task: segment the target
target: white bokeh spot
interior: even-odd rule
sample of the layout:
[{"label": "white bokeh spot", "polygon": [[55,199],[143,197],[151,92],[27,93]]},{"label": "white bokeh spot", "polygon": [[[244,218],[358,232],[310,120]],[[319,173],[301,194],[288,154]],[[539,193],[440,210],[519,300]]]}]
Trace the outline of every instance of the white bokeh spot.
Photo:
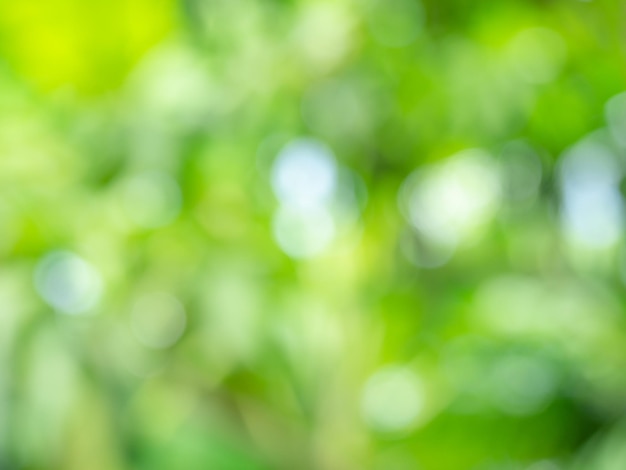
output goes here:
[{"label": "white bokeh spot", "polygon": [[87,313],[99,300],[102,293],[102,280],[100,275],[92,265],[74,253],[67,251],[59,251],[51,253],[38,263],[35,273],[35,286],[43,300],[60,313],[75,315]]},{"label": "white bokeh spot", "polygon": [[328,202],[334,194],[337,183],[337,168],[334,156],[328,147],[313,139],[302,138],[292,141],[281,150],[274,164],[272,171],[272,186],[277,197],[282,204],[297,207],[309,207],[322,205]]}]

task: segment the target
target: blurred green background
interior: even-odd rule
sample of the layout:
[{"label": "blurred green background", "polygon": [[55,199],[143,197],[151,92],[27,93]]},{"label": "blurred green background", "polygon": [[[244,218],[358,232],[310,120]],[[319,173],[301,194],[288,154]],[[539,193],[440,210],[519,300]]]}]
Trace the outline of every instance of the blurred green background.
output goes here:
[{"label": "blurred green background", "polygon": [[626,167],[626,5],[612,0],[102,0],[4,0],[0,10],[0,469],[40,470],[248,470],[623,470],[626,466],[626,253],[624,249],[624,178]]}]

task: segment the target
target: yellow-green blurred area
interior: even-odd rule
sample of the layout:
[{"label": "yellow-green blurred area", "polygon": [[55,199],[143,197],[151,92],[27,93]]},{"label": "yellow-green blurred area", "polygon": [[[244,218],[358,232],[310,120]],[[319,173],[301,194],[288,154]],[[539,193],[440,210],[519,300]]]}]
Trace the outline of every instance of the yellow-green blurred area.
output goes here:
[{"label": "yellow-green blurred area", "polygon": [[168,35],[176,21],[174,1],[168,0],[122,0],[108,1],[96,0],[88,2],[76,0],[25,0],[21,1],[7,1],[0,4],[1,51],[7,62],[30,84],[39,90],[48,91],[63,87],[74,89],[81,92],[96,93],[114,89],[120,85],[128,72],[148,49]]},{"label": "yellow-green blurred area", "polygon": [[0,3],[0,470],[616,470],[626,468],[626,269],[624,177],[626,173],[626,41],[623,3],[610,0],[111,0],[5,0]]}]

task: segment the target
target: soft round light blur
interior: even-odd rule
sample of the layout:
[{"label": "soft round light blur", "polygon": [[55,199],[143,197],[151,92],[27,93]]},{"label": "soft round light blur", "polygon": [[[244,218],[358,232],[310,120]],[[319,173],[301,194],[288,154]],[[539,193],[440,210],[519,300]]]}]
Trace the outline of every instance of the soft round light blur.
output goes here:
[{"label": "soft round light blur", "polygon": [[351,34],[352,20],[347,10],[339,3],[324,2],[306,4],[295,28],[295,40],[304,57],[313,67],[324,71],[339,63],[351,48],[352,38]]},{"label": "soft round light blur", "polygon": [[624,224],[623,215],[623,203],[619,185],[623,170],[616,157],[608,147],[592,140],[586,139],[567,152],[562,158],[560,170],[561,188],[563,203],[561,214],[562,227],[567,238],[590,249],[603,249],[613,246],[620,240]]},{"label": "soft round light blur", "polygon": [[129,88],[136,98],[132,105],[137,106],[143,120],[162,119],[169,125],[196,121],[203,112],[210,106],[212,95],[211,83],[208,79],[200,59],[189,51],[174,44],[168,44],[161,47],[156,48],[144,58],[130,78],[129,83]]},{"label": "soft round light blur", "polygon": [[335,224],[332,216],[327,209],[313,207],[306,210],[298,209],[287,206],[281,206],[275,214],[273,221],[273,232],[276,242],[285,253],[294,258],[310,258],[323,253],[333,240],[335,235]]},{"label": "soft round light blur", "polygon": [[337,169],[334,156],[328,147],[317,140],[301,138],[291,142],[281,150],[273,166],[271,180],[274,191],[281,204],[297,207],[310,207],[322,205],[331,199],[336,188],[337,180]]},{"label": "soft round light blur", "polygon": [[371,0],[368,13],[368,22],[371,34],[379,44],[391,47],[400,47],[409,45],[414,41],[422,30],[424,19],[424,14],[422,4],[417,0]]},{"label": "soft round light blur", "polygon": [[371,429],[384,433],[408,431],[415,426],[418,418],[424,408],[424,393],[421,381],[411,369],[400,366],[389,366],[375,373],[367,382],[362,392],[361,409],[364,419]]},{"label": "soft round light blur", "polygon": [[417,171],[408,178],[400,192],[400,206],[406,216],[416,229],[438,245],[454,246],[477,235],[486,223],[492,218],[499,206],[500,200],[500,175],[490,155],[480,150],[469,150],[460,153],[445,161]]},{"label": "soft round light blur", "polygon": [[86,313],[98,302],[102,293],[102,281],[100,275],[93,266],[74,253],[66,251],[60,251],[49,254],[38,263],[35,273],[35,285],[39,294],[48,304],[59,312],[73,315]]},{"label": "soft round light blur", "polygon": [[145,294],[135,303],[131,312],[130,321],[132,332],[140,343],[147,347],[157,349],[164,349],[172,346],[179,340],[185,329],[187,321],[184,307],[175,297],[164,293]]},{"label": "soft round light blur", "polygon": [[510,44],[510,60],[513,67],[522,79],[533,84],[540,84],[549,82],[555,79],[560,71],[565,61],[567,51],[565,42],[559,34],[547,28],[531,28],[518,33],[512,40]]},{"label": "soft round light blur", "polygon": [[133,176],[123,183],[121,195],[124,213],[136,226],[143,228],[157,228],[165,226],[174,220],[180,212],[182,201],[181,191],[176,181],[166,173],[151,171]]}]

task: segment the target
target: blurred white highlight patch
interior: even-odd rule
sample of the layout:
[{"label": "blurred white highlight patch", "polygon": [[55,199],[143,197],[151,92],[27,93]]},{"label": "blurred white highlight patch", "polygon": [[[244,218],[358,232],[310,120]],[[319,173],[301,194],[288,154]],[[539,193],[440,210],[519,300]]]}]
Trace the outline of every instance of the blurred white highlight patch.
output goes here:
[{"label": "blurred white highlight patch", "polygon": [[612,247],[620,240],[623,227],[623,202],[619,186],[623,171],[614,153],[606,145],[589,138],[575,146],[562,157],[560,172],[562,199],[561,221],[566,237],[571,241],[591,249],[602,249]]},{"label": "blurred white highlight patch", "polygon": [[424,391],[421,381],[410,368],[399,366],[389,366],[378,371],[368,380],[362,392],[361,407],[363,418],[370,428],[376,431],[390,433],[408,431],[415,427],[418,419],[424,408]]},{"label": "blurred white highlight patch", "polygon": [[329,148],[317,140],[304,138],[292,141],[281,150],[274,164],[272,171],[272,186],[277,197],[282,204],[303,208],[319,206],[329,202],[335,191],[337,183],[337,168],[334,156]]},{"label": "blurred white highlight patch", "polygon": [[477,236],[487,222],[491,220],[500,206],[501,198],[500,171],[490,155],[482,150],[472,149],[460,153],[442,162],[419,169],[407,178],[399,194],[400,208],[413,227],[435,245],[444,246],[452,248]]},{"label": "blurred white highlight patch", "polygon": [[336,227],[333,210],[340,192],[340,179],[339,170],[333,153],[326,145],[314,139],[300,138],[290,142],[280,151],[274,162],[271,173],[271,183],[275,194],[280,204],[273,218],[273,234],[277,243],[285,253],[294,258],[311,258],[322,253],[329,247],[336,235]]},{"label": "blurred white highlight patch", "polygon": [[34,281],[36,289],[43,300],[60,313],[75,315],[86,313],[98,303],[102,293],[102,279],[97,270],[89,263],[74,253],[67,251],[59,251],[48,254],[40,261],[36,268]]},{"label": "blurred white highlight patch", "polygon": [[136,302],[131,312],[130,321],[132,332],[140,343],[147,347],[155,349],[164,349],[173,346],[180,338],[185,330],[187,322],[186,312],[182,304],[173,296],[163,293],[145,294]]}]

